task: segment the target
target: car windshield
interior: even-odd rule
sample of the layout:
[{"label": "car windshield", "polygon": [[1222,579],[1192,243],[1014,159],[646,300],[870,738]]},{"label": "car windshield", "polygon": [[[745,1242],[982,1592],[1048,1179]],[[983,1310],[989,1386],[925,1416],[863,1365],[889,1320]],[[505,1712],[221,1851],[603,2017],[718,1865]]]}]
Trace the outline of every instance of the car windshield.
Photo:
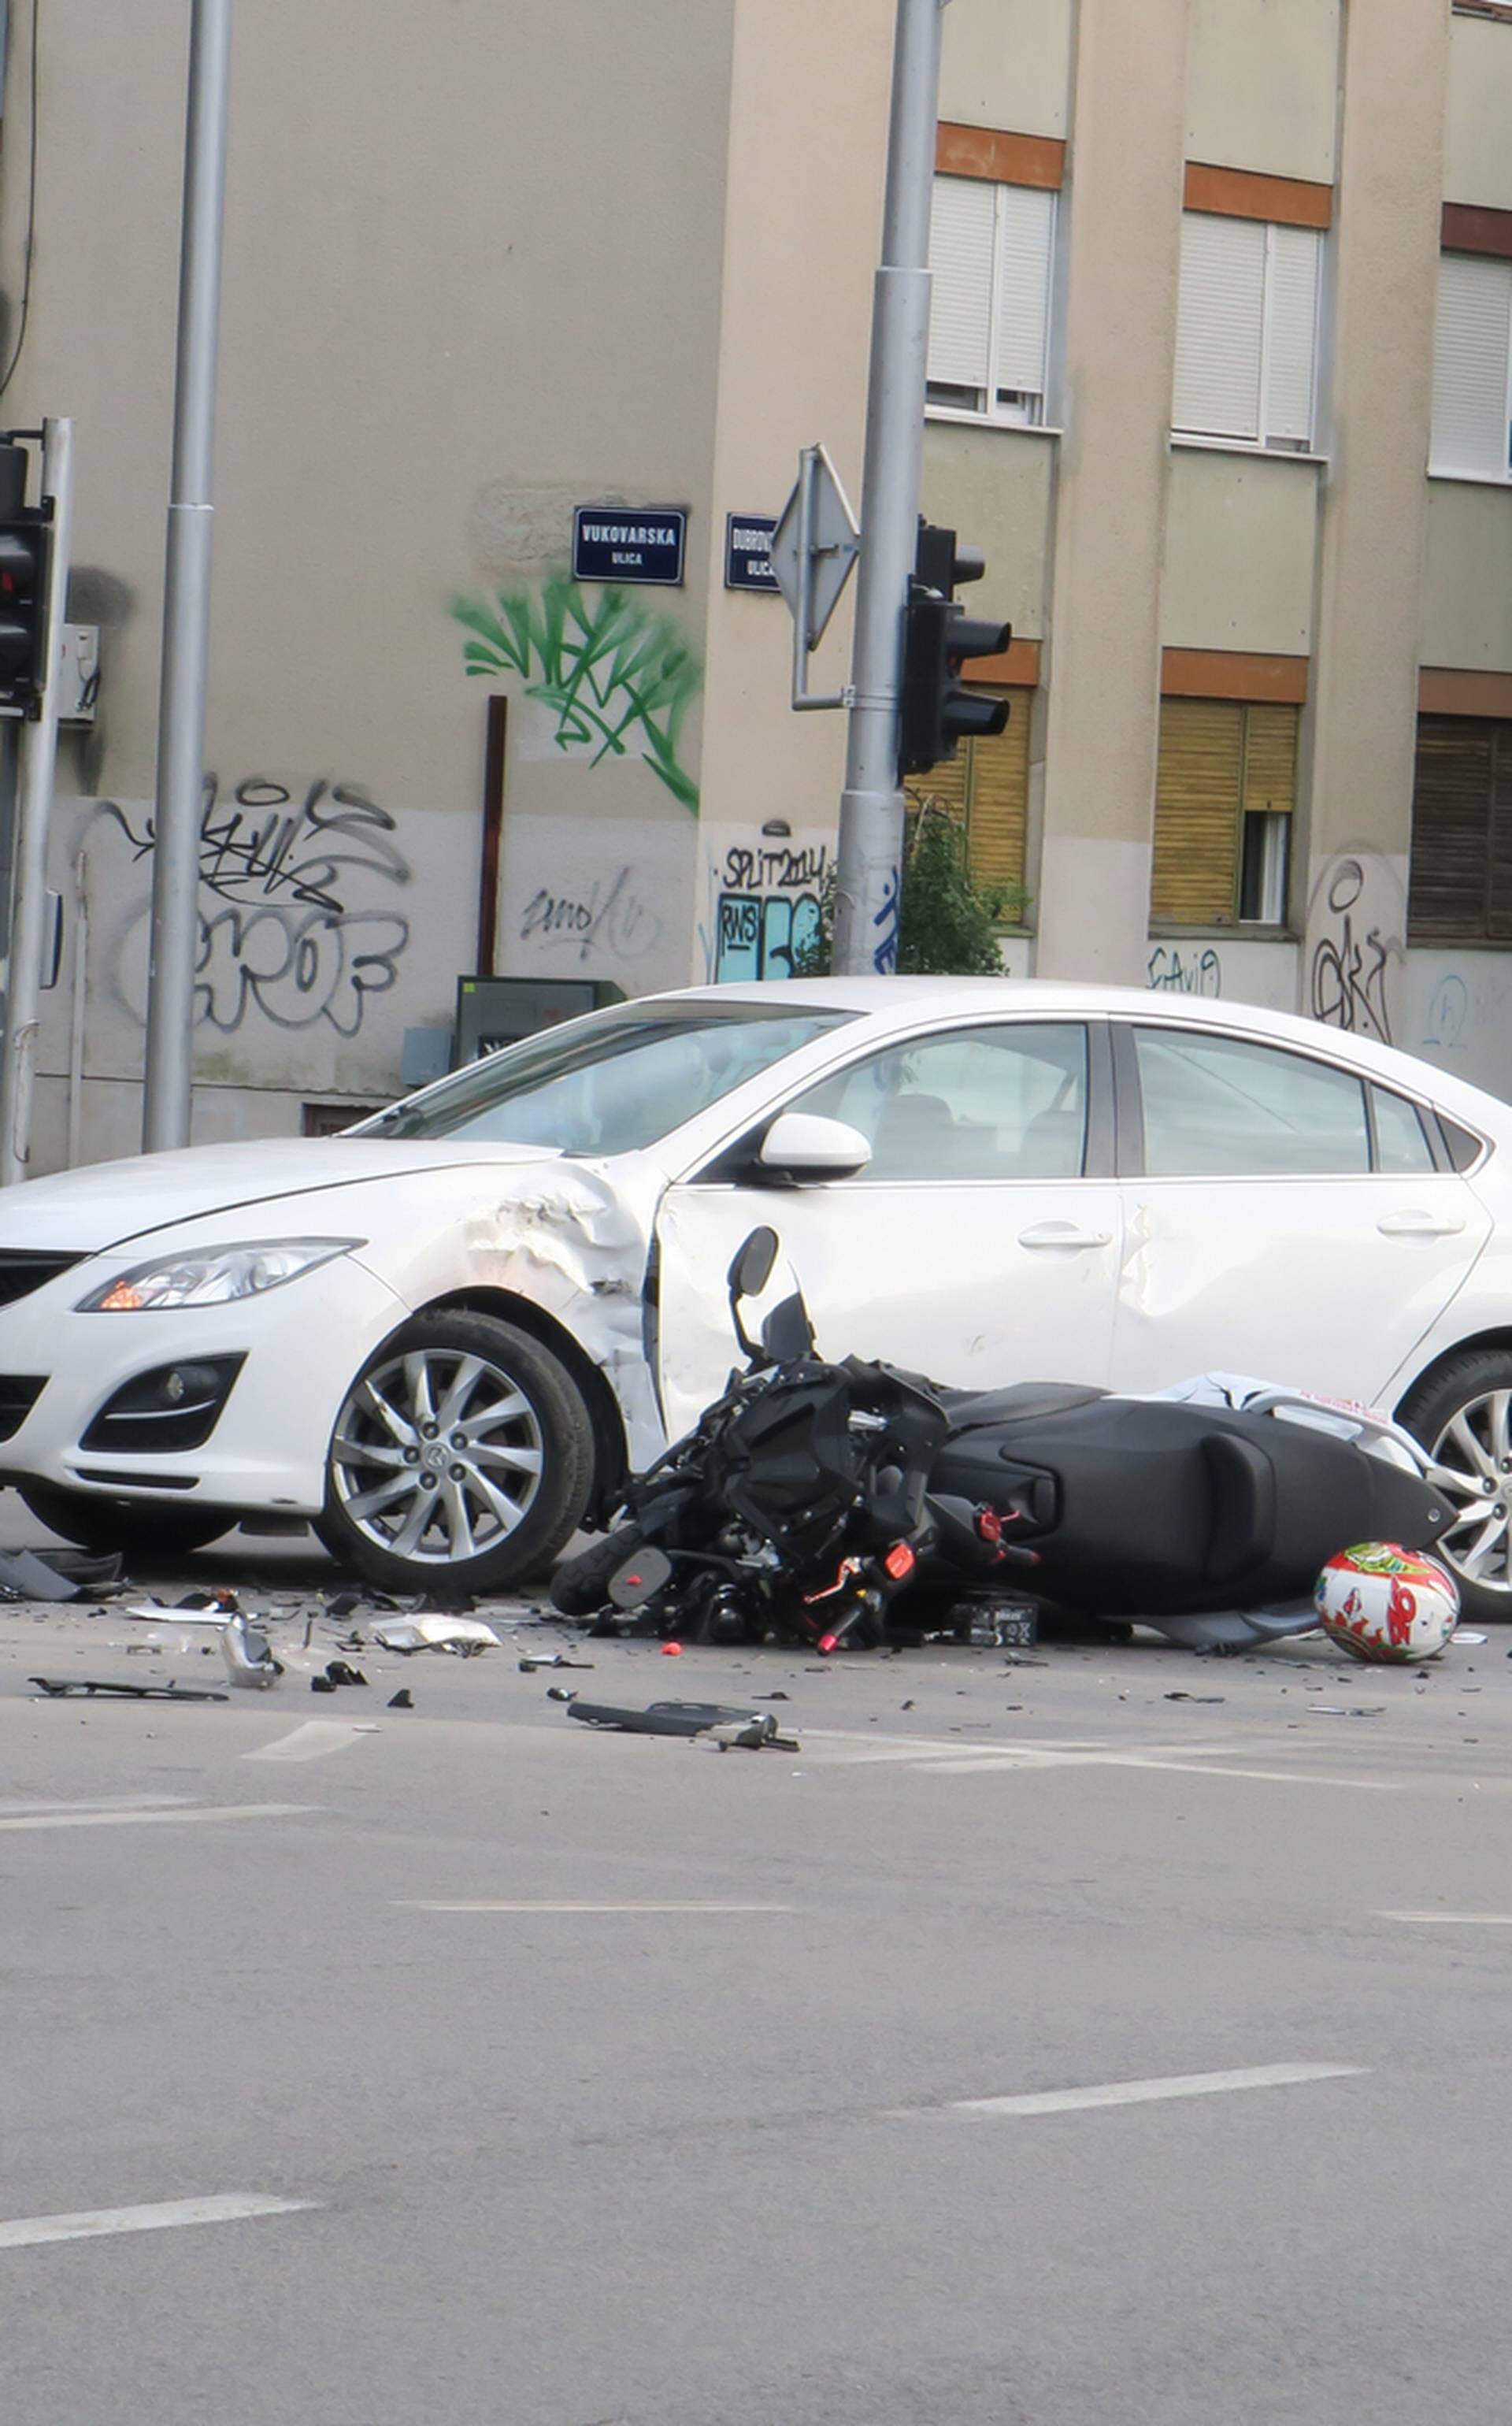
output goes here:
[{"label": "car windshield", "polygon": [[470,1065],[420,1096],[394,1106],[346,1134],[405,1139],[473,1139],[480,1141],[549,1145],[565,1154],[602,1155],[636,1150],[657,1140],[747,1080],[856,1014],[810,1007],[699,1001],[682,1006],[625,1004],[526,1040]]}]

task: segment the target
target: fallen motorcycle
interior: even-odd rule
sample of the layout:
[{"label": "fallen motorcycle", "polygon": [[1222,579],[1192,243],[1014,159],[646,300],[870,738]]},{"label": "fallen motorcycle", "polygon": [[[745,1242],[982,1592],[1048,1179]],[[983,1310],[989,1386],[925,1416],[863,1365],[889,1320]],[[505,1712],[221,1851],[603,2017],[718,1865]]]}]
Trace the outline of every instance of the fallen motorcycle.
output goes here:
[{"label": "fallen motorcycle", "polygon": [[1146,1399],[1058,1383],[1020,1383],[983,1393],[954,1390],[877,1362],[820,1359],[801,1293],[784,1299],[751,1340],[741,1308],[768,1286],[780,1249],[776,1233],[764,1227],[748,1237],[727,1274],[732,1326],[748,1362],[695,1428],[629,1486],[612,1532],[557,1571],[552,1599],[565,1614],[635,1609],[689,1641],[748,1641],[779,1632],[830,1649],[880,1642],[904,1594],[898,1624],[947,1608],[955,1624],[1008,1593],[1094,1621],[1140,1621],[1193,1647],[1232,1648],[1312,1627],[1311,1585],[1326,1561],[1348,1543],[1381,1540],[1428,1549],[1452,1524],[1455,1512],[1429,1481],[1419,1445],[1382,1416],[1261,1383],[1212,1375]]}]

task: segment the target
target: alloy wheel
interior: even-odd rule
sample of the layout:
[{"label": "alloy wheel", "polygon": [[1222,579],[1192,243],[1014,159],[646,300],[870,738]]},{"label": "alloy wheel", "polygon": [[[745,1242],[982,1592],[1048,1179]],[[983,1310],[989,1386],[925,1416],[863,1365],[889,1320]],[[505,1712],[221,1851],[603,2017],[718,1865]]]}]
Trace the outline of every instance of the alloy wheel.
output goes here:
[{"label": "alloy wheel", "polygon": [[1484,1590],[1506,1594],[1512,1611],[1512,1389],[1500,1388],[1466,1401],[1440,1431],[1430,1450],[1430,1480],[1452,1502],[1456,1512],[1454,1523],[1437,1544],[1437,1552],[1466,1580]]},{"label": "alloy wheel", "polygon": [[342,1409],[331,1448],[331,1471],[337,1496],[347,1522],[378,1548],[406,1561],[442,1565],[474,1560],[500,1545],[519,1526],[540,1488],[545,1450],[540,1416],[515,1377],[479,1354],[440,1346],[395,1354],[357,1382]]}]

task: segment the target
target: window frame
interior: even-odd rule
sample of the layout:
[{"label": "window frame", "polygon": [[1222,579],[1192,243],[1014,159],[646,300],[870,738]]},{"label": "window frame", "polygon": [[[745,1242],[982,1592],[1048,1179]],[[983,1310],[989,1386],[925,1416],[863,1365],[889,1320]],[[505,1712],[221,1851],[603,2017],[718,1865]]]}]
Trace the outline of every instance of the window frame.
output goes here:
[{"label": "window frame", "polygon": [[1439,383],[1439,314],[1444,261],[1449,258],[1472,267],[1498,267],[1512,276],[1512,260],[1502,254],[1468,252],[1462,246],[1441,245],[1439,252],[1439,287],[1436,292],[1432,344],[1432,371],[1426,472],[1429,478],[1499,487],[1512,486],[1512,315],[1509,318],[1501,427],[1504,464],[1500,473],[1440,462],[1437,456],[1439,423],[1433,401]]},{"label": "window frame", "polygon": [[[925,418],[956,421],[978,427],[1040,431],[1054,435],[1049,420],[1049,397],[1054,332],[1055,263],[1059,228],[1060,191],[1054,186],[1028,185],[1020,180],[963,178],[950,170],[935,170],[930,197],[941,182],[989,186],[993,197],[993,229],[989,269],[987,351],[989,385],[971,391],[981,400],[974,406],[937,391],[961,386],[958,382],[935,380],[930,375],[926,350]],[[1044,335],[1038,392],[999,390],[996,380],[1003,318],[1002,271],[1005,235],[1006,196],[1010,192],[1043,193],[1049,215],[1045,261]],[[1037,409],[1025,412],[1000,408],[998,398],[1004,392],[1029,396]]]},{"label": "window frame", "polygon": [[[1461,1170],[1456,1165],[1435,1105],[1365,1068],[1341,1061],[1326,1052],[1235,1027],[1210,1026],[1188,1018],[1165,1020],[1143,1013],[1122,1016],[1112,1022],[1110,1039],[1115,1088],[1116,1174],[1118,1179],[1163,1187],[1343,1184],[1464,1176],[1481,1158],[1476,1156]],[[1167,1036],[1193,1035],[1278,1051],[1357,1079],[1364,1092],[1369,1156],[1369,1168],[1355,1172],[1151,1173],[1147,1169],[1143,1093],[1135,1039],[1140,1029]],[[1409,1105],[1417,1115],[1432,1158],[1432,1171],[1415,1174],[1386,1171],[1379,1167],[1374,1098],[1377,1090]],[[1467,1138],[1478,1134],[1458,1124]]]},{"label": "window frame", "polygon": [[[1317,461],[1323,358],[1323,317],[1325,294],[1326,232],[1287,220],[1255,220],[1242,215],[1182,208],[1182,227],[1191,218],[1212,219],[1223,224],[1261,225],[1265,235],[1262,284],[1256,436],[1204,429],[1177,420],[1180,331],[1182,304],[1180,255],[1178,265],[1177,358],[1174,362],[1169,433],[1173,445],[1229,448],[1243,454]],[[1272,435],[1269,430],[1278,235],[1283,232],[1311,236],[1314,246],[1313,306],[1311,317],[1308,427],[1305,438]]]},{"label": "window frame", "polygon": [[[1105,1014],[1077,1011],[1056,1011],[1026,1008],[1008,1016],[984,1016],[980,1011],[916,1029],[871,1040],[863,1048],[805,1079],[702,1164],[689,1172],[681,1185],[775,1189],[790,1184],[759,1163],[760,1149],[769,1125],[820,1084],[837,1080],[886,1051],[916,1049],[964,1033],[1028,1027],[1066,1026],[1084,1029],[1086,1043],[1087,1100],[1082,1172],[1061,1179],[1037,1174],[991,1179],[880,1180],[871,1184],[897,1188],[1058,1188],[1110,1181],[1118,1174],[1118,1118],[1112,1024]],[[848,1189],[865,1180],[865,1173],[822,1183],[828,1189]]]}]

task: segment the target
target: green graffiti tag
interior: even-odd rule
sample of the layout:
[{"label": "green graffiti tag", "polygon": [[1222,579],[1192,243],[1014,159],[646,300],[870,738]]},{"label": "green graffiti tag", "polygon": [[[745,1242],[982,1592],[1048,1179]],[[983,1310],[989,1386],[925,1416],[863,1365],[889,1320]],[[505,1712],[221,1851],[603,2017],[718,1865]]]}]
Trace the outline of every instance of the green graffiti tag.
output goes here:
[{"label": "green graffiti tag", "polygon": [[499,592],[493,605],[464,598],[454,600],[451,614],[473,636],[463,651],[468,674],[494,677],[508,671],[524,678],[527,695],[556,714],[556,743],[564,752],[590,748],[592,766],[636,750],[685,809],[698,814],[699,788],[679,762],[680,736],[686,713],[701,687],[701,669],[674,620],[649,610],[638,597],[612,586],[592,597],[566,575],[548,577],[539,592]]}]

